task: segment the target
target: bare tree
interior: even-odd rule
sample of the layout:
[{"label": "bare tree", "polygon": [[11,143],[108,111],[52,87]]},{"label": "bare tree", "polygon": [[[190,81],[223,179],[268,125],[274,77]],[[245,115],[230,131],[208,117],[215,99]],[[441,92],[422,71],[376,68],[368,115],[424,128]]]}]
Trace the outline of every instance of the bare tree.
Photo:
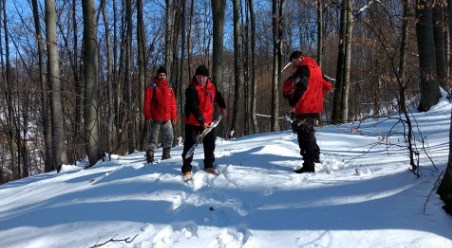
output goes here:
[{"label": "bare tree", "polygon": [[219,89],[223,89],[223,62],[222,64],[223,58],[223,47],[224,25],[224,20],[226,0],[211,0],[212,7],[213,25],[213,41],[212,76],[213,80]]},{"label": "bare tree", "polygon": [[281,32],[283,19],[283,10],[284,0],[272,0],[272,19],[273,41],[273,64],[272,87],[272,94],[271,127],[271,131],[279,131],[279,93],[280,95],[279,82],[281,73],[282,49],[281,51],[283,37]]},{"label": "bare tree", "polygon": [[445,30],[446,30],[444,21],[445,17],[445,7],[444,7],[446,3],[442,3],[438,0],[432,9],[433,34],[434,38],[435,49],[436,55],[436,69],[437,77],[440,86],[446,89],[447,66],[445,37],[446,35]]},{"label": "bare tree", "polygon": [[87,146],[86,148],[90,166],[94,165],[97,161],[103,157],[103,153],[101,147],[101,139],[98,115],[99,101],[98,97],[99,93],[97,78],[98,80],[98,61],[96,17],[94,0],[82,0],[83,12],[84,27],[83,38],[84,47],[83,51],[84,67],[85,91],[84,117],[85,121],[85,129],[87,142]]},{"label": "bare tree", "polygon": [[[143,0],[137,0],[137,35],[138,57],[138,67],[139,73],[138,77],[139,85],[139,106],[140,110],[139,113],[143,112],[142,110],[144,103],[144,95],[146,84],[146,70],[147,66],[146,59],[146,38],[144,25],[143,14]],[[146,123],[143,115],[141,114],[139,116],[139,124],[137,125],[139,129],[139,134],[142,134],[140,141],[140,147],[143,148],[146,141],[146,137],[145,133],[146,127]]]},{"label": "bare tree", "polygon": [[68,162],[65,148],[65,133],[63,113],[62,90],[60,81],[59,66],[59,58],[57,49],[56,28],[56,19],[55,4],[54,0],[46,0],[45,3],[47,39],[47,48],[48,64],[47,68],[48,72],[48,77],[51,93],[51,114],[52,136],[52,145],[55,164],[54,166],[58,173],[61,169],[61,165]]},{"label": "bare tree", "polygon": [[240,24],[240,10],[241,6],[239,0],[233,0],[233,7],[234,43],[234,78],[235,84],[234,99],[234,103],[232,115],[232,124],[231,131],[238,131],[239,115],[239,109],[241,106],[241,96],[243,81],[242,75],[243,73],[242,61],[241,52],[242,54],[241,48],[240,35],[241,37]]},{"label": "bare tree", "polygon": [[[10,159],[11,170],[13,173],[13,178],[16,179],[20,178],[20,170],[17,157],[18,152],[17,143],[17,137],[16,128],[13,99],[11,69],[11,65],[9,55],[9,34],[7,26],[7,22],[5,0],[1,0],[1,8],[3,16],[3,27],[5,43],[5,59],[1,56],[1,61],[3,74],[3,78],[6,98],[7,112],[7,134],[11,160]],[[3,54],[3,45],[1,45],[3,43],[0,39],[0,52],[1,50]]]},{"label": "bare tree", "polygon": [[41,103],[42,121],[44,141],[44,171],[46,172],[50,171],[54,169],[53,164],[54,166],[52,150],[52,145],[50,117],[50,112],[48,90],[48,83],[46,75],[45,52],[45,43],[44,39],[42,35],[40,22],[39,17],[39,13],[37,0],[32,0],[33,15],[35,28],[35,34],[37,42],[38,50],[39,73],[40,77],[41,93]]},{"label": "bare tree", "polygon": [[451,123],[449,135],[449,155],[447,167],[443,178],[437,192],[440,196],[440,198],[444,201],[445,205],[444,209],[450,214],[452,214],[452,145],[451,147],[452,139],[452,114],[451,116]]},{"label": "bare tree", "polygon": [[439,101],[440,95],[439,84],[436,75],[436,57],[435,44],[433,30],[432,7],[432,0],[417,0],[416,16],[418,20],[416,24],[416,33],[419,55],[419,63],[421,79],[420,83],[421,97],[418,109],[420,111],[427,111]]},{"label": "bare tree", "polygon": [[251,133],[255,133],[259,132],[257,123],[256,114],[257,87],[256,76],[256,23],[255,18],[254,5],[253,0],[249,0],[249,7],[251,27],[251,39],[250,43],[251,49],[251,75],[250,79],[251,83],[250,105],[251,129]]},{"label": "bare tree", "polygon": [[132,81],[131,77],[132,71],[132,32],[133,34],[132,25],[132,0],[125,0],[126,15],[125,20],[126,24],[125,51],[125,72],[124,70],[126,99],[127,109],[127,123],[128,145],[128,152],[132,154],[135,150],[135,126],[133,105],[132,94]]},{"label": "bare tree", "polygon": [[106,59],[107,67],[107,99],[108,103],[107,104],[108,118],[107,145],[107,149],[109,157],[109,160],[111,160],[112,145],[113,139],[112,141],[114,117],[113,110],[113,82],[114,84],[113,77],[113,65],[112,48],[110,34],[109,21],[106,6],[105,0],[101,0],[100,5],[102,12],[104,25],[105,29],[107,57]]}]

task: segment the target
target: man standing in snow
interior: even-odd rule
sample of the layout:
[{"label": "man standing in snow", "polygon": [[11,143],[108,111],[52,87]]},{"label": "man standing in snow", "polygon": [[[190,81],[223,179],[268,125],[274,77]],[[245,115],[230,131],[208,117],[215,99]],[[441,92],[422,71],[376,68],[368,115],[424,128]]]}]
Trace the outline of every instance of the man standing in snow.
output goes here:
[{"label": "man standing in snow", "polygon": [[290,57],[291,64],[295,69],[293,74],[285,82],[283,88],[283,95],[287,98],[292,109],[291,116],[293,129],[297,134],[300,151],[300,153],[304,160],[302,168],[295,170],[296,173],[315,172],[315,163],[320,162],[319,158],[320,154],[320,149],[317,144],[315,136],[315,131],[314,127],[318,126],[320,121],[320,113],[323,112],[323,96],[333,87],[324,77],[321,69],[313,59],[309,57],[304,57],[302,52],[298,51],[294,51]]},{"label": "man standing in snow", "polygon": [[148,164],[154,162],[154,151],[157,147],[160,129],[162,132],[162,141],[163,147],[162,160],[169,159],[173,140],[173,126],[177,121],[177,115],[176,102],[173,90],[169,86],[167,79],[167,72],[164,67],[160,67],[157,71],[157,75],[148,86],[146,89],[144,103],[143,113],[148,123],[151,122],[151,130],[146,152],[146,160]]},{"label": "man standing in snow", "polygon": [[[209,127],[214,118],[214,103],[218,104],[221,113],[225,118],[226,114],[226,105],[222,96],[213,83],[210,81],[208,67],[201,65],[196,68],[195,74],[185,92],[186,99],[184,111],[185,133],[184,147],[182,155],[183,161],[182,172],[185,179],[190,180],[192,175],[191,171],[192,167],[191,163],[193,159],[193,155],[187,158],[185,156],[191,147],[195,144],[197,136],[205,129]],[[215,148],[215,143],[216,135],[214,129],[203,138],[204,158],[204,170],[208,173],[217,174],[213,164],[215,160],[214,152]]]}]

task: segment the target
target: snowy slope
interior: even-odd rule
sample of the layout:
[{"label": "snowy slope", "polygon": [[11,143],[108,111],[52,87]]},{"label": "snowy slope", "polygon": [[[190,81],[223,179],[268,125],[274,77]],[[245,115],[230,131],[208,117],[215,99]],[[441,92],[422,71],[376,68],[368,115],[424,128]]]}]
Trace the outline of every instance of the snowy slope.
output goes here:
[{"label": "snowy slope", "polygon": [[202,172],[202,149],[196,150],[194,162],[194,181],[190,184],[183,183],[180,176],[181,146],[172,150],[173,158],[154,165],[144,165],[144,153],[139,152],[126,156],[113,156],[113,161],[100,163],[87,170],[74,166],[64,166],[60,175],[52,172],[9,183],[0,186],[0,247],[90,247],[114,238],[119,240],[136,237],[132,242],[109,242],[104,247],[340,247],[452,247],[452,218],[441,210],[442,203],[436,194],[430,194],[447,162],[451,106],[445,99],[431,112],[413,114],[425,139],[426,150],[439,170],[435,170],[423,151],[421,157],[421,178],[416,178],[409,170],[407,151],[403,146],[402,125],[397,123],[397,116],[361,123],[325,127],[318,130],[317,136],[322,152],[322,164],[317,164],[317,174],[302,175],[291,172],[301,165],[295,133],[289,131],[257,135],[226,141],[217,140],[216,165],[221,174],[216,177]]}]

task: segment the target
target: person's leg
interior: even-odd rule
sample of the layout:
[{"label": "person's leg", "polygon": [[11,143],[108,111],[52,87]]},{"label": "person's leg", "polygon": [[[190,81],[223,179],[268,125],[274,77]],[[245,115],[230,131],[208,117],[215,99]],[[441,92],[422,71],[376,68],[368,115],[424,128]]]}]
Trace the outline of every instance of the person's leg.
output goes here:
[{"label": "person's leg", "polygon": [[199,132],[196,130],[199,129],[195,126],[186,124],[185,127],[185,135],[183,153],[182,152],[183,165],[181,169],[183,174],[184,173],[192,170],[192,166],[191,163],[193,159],[193,155],[188,158],[185,158],[185,156],[190,149],[195,143],[196,141],[196,137]]},{"label": "person's leg", "polygon": [[214,168],[215,154],[214,156],[215,146],[215,142],[216,138],[215,129],[214,129],[206,135],[203,140],[204,158],[205,156],[204,163],[204,169],[210,168]]},{"label": "person's leg", "polygon": [[174,135],[173,132],[173,128],[170,120],[166,122],[164,122],[162,126],[162,141],[163,149],[162,156],[162,160],[164,159],[168,159],[171,157],[170,154],[171,149],[173,142]]},{"label": "person's leg", "polygon": [[151,124],[150,136],[148,142],[147,149],[146,147],[146,152],[147,162],[150,163],[154,161],[154,151],[157,147],[158,143],[158,139],[161,125],[161,122],[159,121],[153,121]]},{"label": "person's leg", "polygon": [[314,134],[315,134],[314,128],[310,126],[303,125],[297,133],[299,140],[299,142],[300,150],[304,152],[303,157],[304,163],[303,161],[303,166],[301,169],[295,170],[295,172],[300,173],[309,172],[313,172],[315,171],[314,166],[315,152],[315,148],[316,142]]}]

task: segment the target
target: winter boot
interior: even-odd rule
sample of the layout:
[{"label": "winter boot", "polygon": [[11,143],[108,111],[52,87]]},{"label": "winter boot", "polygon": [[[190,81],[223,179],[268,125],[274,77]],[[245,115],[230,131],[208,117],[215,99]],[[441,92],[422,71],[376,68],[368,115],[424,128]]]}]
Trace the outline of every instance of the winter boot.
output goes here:
[{"label": "winter boot", "polygon": [[153,163],[155,161],[154,158],[154,152],[152,151],[146,151],[146,159],[147,163]]},{"label": "winter boot", "polygon": [[170,154],[171,148],[163,148],[162,159],[162,160],[169,159],[171,158]]},{"label": "winter boot", "polygon": [[207,173],[215,175],[219,175],[219,173],[214,169],[216,168],[210,167],[206,168],[203,170]]},{"label": "winter boot", "polygon": [[313,173],[315,172],[314,165],[313,163],[306,163],[306,161],[303,165],[303,167],[299,169],[293,171],[296,173]]},{"label": "winter boot", "polygon": [[187,181],[191,181],[192,179],[192,172],[190,171],[185,171],[187,172],[183,172],[183,180],[187,182]]}]

